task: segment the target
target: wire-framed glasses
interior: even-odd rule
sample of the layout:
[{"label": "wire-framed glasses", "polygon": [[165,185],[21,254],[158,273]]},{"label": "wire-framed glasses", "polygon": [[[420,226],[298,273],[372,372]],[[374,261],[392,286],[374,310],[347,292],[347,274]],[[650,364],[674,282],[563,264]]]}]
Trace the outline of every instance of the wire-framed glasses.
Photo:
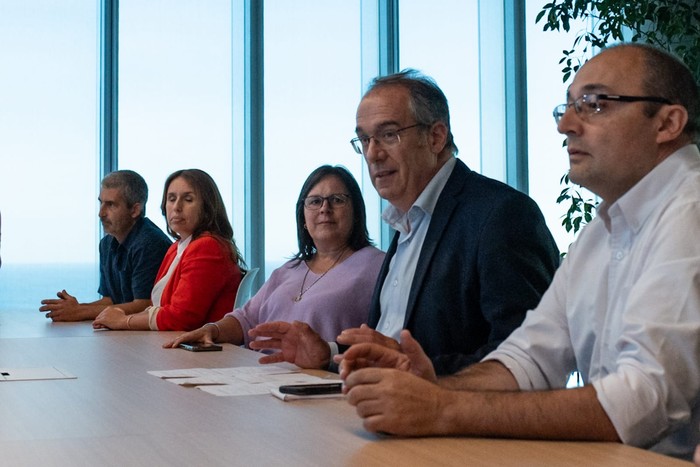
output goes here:
[{"label": "wire-framed glasses", "polygon": [[652,102],[669,105],[673,103],[666,98],[653,96],[633,96],[619,95],[597,94],[585,94],[577,99],[565,104],[561,104],[555,107],[553,111],[553,115],[557,125],[569,107],[573,107],[576,112],[581,118],[586,119],[591,116],[605,112],[607,107],[604,101],[614,101],[627,103],[632,102]]},{"label": "wire-framed glasses", "polygon": [[350,200],[350,195],[346,194],[339,193],[337,194],[332,194],[326,197],[320,196],[309,196],[304,199],[304,207],[311,210],[316,210],[320,209],[323,205],[326,200],[329,204],[329,206],[333,208],[337,208],[342,207],[348,204]]},{"label": "wire-framed glasses", "polygon": [[350,142],[356,153],[361,155],[366,154],[367,150],[369,147],[371,139],[375,139],[375,142],[385,147],[391,147],[399,144],[401,142],[399,133],[406,130],[416,127],[423,126],[423,124],[417,123],[412,125],[397,129],[383,130],[375,135],[360,136],[352,139]]}]

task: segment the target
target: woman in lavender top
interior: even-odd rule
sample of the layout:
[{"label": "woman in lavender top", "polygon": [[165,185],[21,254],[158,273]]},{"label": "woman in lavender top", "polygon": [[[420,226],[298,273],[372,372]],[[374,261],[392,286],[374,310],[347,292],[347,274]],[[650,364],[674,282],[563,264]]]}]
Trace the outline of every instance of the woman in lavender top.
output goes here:
[{"label": "woman in lavender top", "polygon": [[206,344],[217,342],[228,342],[240,345],[249,343],[248,330],[261,323],[272,321],[301,321],[307,323],[326,340],[333,341],[342,330],[357,327],[366,322],[371,298],[384,254],[372,245],[367,232],[365,208],[360,189],[352,175],[344,167],[324,165],[313,171],[304,183],[296,205],[297,232],[299,251],[294,258],[276,270],[253,298],[242,307],[234,310],[216,322],[208,323],[198,329],[181,335],[173,341],[166,343],[163,347],[176,347],[183,342],[200,342]]}]

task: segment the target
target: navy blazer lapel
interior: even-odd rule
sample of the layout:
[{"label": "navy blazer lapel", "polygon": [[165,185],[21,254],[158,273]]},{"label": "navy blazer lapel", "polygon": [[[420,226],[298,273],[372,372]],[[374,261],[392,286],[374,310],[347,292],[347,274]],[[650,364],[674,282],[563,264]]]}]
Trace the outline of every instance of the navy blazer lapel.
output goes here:
[{"label": "navy blazer lapel", "polygon": [[386,254],[378,276],[377,282],[374,290],[369,312],[368,321],[368,326],[374,329],[377,325],[381,316],[381,307],[380,298],[382,288],[388,274],[392,257],[395,255],[397,249],[399,233],[395,231],[391,242]]},{"label": "navy blazer lapel", "polygon": [[420,254],[408,299],[404,327],[406,328],[415,307],[418,294],[421,290],[425,281],[428,267],[431,263],[453,212],[457,205],[457,196],[462,191],[466,176],[472,171],[458,158],[451,174],[437,201]]}]

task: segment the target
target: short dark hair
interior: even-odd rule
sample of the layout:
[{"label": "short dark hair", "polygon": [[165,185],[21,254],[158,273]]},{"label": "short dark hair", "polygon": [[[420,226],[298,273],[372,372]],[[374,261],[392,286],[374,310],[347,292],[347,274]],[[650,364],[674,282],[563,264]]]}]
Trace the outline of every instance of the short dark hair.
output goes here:
[{"label": "short dark hair", "polygon": [[[174,172],[166,179],[161,204],[162,216],[166,216],[167,193],[170,185],[175,178],[183,178],[192,188],[198,197],[202,199],[199,225],[195,229],[192,235],[193,240],[207,232],[228,247],[231,253],[231,258],[242,268],[244,264],[242,257],[235,243],[232,226],[228,218],[224,203],[216,183],[209,174],[199,169],[183,169]],[[166,218],[167,231],[173,238],[180,239],[179,235],[171,229]]]},{"label": "short dark hair", "polygon": [[[682,106],[688,111],[688,121],[683,132],[690,137],[692,141],[697,141],[699,134],[700,124],[698,120],[700,103],[699,98],[698,86],[689,68],[676,56],[670,52],[655,46],[644,43],[620,43],[607,48],[606,50],[618,48],[634,48],[643,53],[645,62],[645,76],[643,81],[644,91],[647,95],[663,97],[674,103]],[[660,109],[661,104],[647,103],[645,110],[646,114],[651,117]]]},{"label": "short dark hair", "polygon": [[447,128],[448,132],[446,144],[452,154],[456,155],[458,151],[451,129],[449,108],[447,99],[443,92],[432,78],[414,69],[408,68],[394,74],[377,77],[372,80],[365,95],[366,96],[376,90],[387,87],[396,86],[404,87],[409,93],[409,106],[417,123],[427,126],[430,126],[437,122],[442,122]]},{"label": "short dark hair", "polygon": [[299,251],[294,257],[302,262],[311,259],[316,251],[316,247],[308,231],[305,227],[304,208],[304,200],[315,186],[324,179],[331,176],[337,177],[345,186],[349,194],[353,211],[353,222],[348,245],[352,250],[356,251],[373,244],[367,230],[365,205],[360,188],[352,174],[345,167],[339,166],[323,165],[314,170],[307,178],[302,187],[296,205],[296,212],[297,234]]},{"label": "short dark hair", "polygon": [[146,204],[148,197],[148,187],[143,177],[134,171],[130,170],[118,170],[110,173],[105,176],[101,182],[101,187],[105,189],[118,189],[122,194],[129,209],[139,202],[141,205],[141,210],[140,217],[145,217],[146,208]]}]

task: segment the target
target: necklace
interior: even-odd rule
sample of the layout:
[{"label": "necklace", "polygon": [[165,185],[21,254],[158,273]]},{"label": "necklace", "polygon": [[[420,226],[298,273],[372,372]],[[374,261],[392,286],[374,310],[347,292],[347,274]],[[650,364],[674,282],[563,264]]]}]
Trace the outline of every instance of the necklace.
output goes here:
[{"label": "necklace", "polygon": [[307,270],[305,274],[298,294],[293,297],[293,301],[297,302],[301,301],[303,295],[320,280],[332,269],[335,267],[346,250],[345,247],[336,258],[330,267],[324,272],[305,289],[304,288],[310,269],[307,264]]}]

